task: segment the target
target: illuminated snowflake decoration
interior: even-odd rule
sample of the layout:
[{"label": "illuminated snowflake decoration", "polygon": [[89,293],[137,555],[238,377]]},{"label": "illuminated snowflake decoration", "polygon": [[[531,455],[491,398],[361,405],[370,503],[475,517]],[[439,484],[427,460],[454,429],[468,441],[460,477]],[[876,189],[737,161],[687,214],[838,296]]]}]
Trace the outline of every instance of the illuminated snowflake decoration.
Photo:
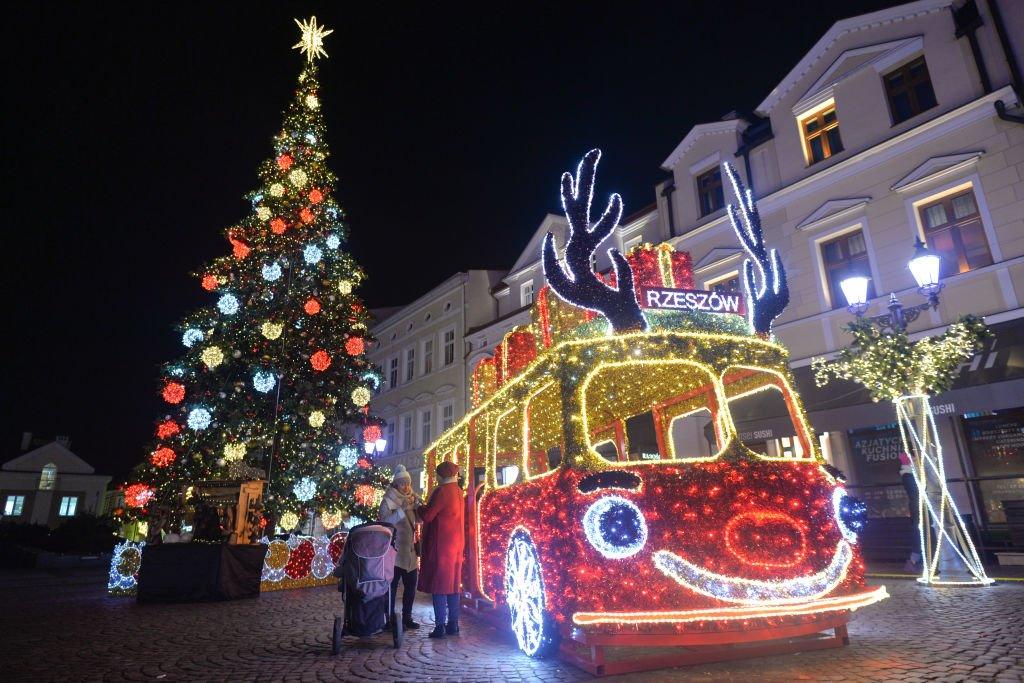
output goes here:
[{"label": "illuminated snowflake decoration", "polygon": [[340,247],[341,241],[337,234],[329,234],[325,241],[327,247],[331,249],[336,249]]},{"label": "illuminated snowflake decoration", "polygon": [[195,344],[204,340],[204,335],[202,331],[194,328],[189,328],[184,333],[182,337],[182,342],[185,347],[190,348],[195,345]]},{"label": "illuminated snowflake decoration", "polygon": [[262,277],[266,280],[272,282],[278,280],[281,276],[283,271],[280,265],[276,262],[271,264],[266,264],[262,266]]},{"label": "illuminated snowflake decoration", "polygon": [[338,456],[338,464],[344,468],[351,468],[357,465],[359,457],[359,453],[357,449],[351,445],[341,446]]},{"label": "illuminated snowflake decoration", "polygon": [[584,530],[588,540],[594,548],[604,556],[611,559],[620,559],[634,555],[642,549],[647,541],[648,531],[644,516],[634,503],[620,496],[605,496],[594,503],[588,508],[583,518]]},{"label": "illuminated snowflake decoration", "polygon": [[304,502],[311,500],[316,495],[317,487],[315,482],[312,478],[304,477],[295,483],[293,487],[293,492],[297,500]]},{"label": "illuminated snowflake decoration", "polygon": [[253,376],[253,384],[255,389],[262,393],[269,393],[276,385],[276,378],[273,373],[266,371],[257,371]]},{"label": "illuminated snowflake decoration", "polygon": [[209,410],[203,407],[199,407],[194,409],[188,414],[187,421],[188,426],[193,430],[200,431],[208,428],[212,420],[212,416]]},{"label": "illuminated snowflake decoration", "polygon": [[226,315],[232,315],[238,312],[239,308],[239,301],[233,294],[224,294],[218,301],[217,305],[219,310]]},{"label": "illuminated snowflake decoration", "polygon": [[303,253],[303,257],[306,263],[312,265],[319,263],[323,257],[323,252],[318,246],[311,244],[305,247]]}]

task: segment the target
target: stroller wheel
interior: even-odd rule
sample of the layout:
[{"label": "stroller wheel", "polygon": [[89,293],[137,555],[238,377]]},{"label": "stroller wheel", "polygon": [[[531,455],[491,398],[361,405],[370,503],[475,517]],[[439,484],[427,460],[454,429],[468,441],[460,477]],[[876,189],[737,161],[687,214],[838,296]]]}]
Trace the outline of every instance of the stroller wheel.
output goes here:
[{"label": "stroller wheel", "polygon": [[338,655],[341,649],[343,633],[344,621],[343,617],[336,617],[334,621],[332,645],[332,655]]},{"label": "stroller wheel", "polygon": [[394,647],[396,649],[401,647],[404,637],[403,625],[401,619],[397,618],[394,612],[391,613],[391,625]]}]

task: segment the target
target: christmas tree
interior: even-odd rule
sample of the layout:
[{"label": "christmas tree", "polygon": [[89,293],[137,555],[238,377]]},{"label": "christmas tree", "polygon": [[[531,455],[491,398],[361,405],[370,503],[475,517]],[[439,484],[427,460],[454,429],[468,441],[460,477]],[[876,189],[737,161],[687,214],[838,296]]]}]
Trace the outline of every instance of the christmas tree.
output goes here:
[{"label": "christmas tree", "polygon": [[369,342],[369,314],[354,292],[365,275],[344,248],[346,236],[344,214],[334,197],[335,178],[326,165],[328,154],[315,59],[323,54],[323,37],[329,33],[313,19],[299,23],[303,38],[297,46],[307,56],[295,95],[285,113],[283,127],[273,141],[274,155],[259,167],[260,186],[248,196],[253,208],[247,217],[224,231],[232,253],[218,258],[197,274],[202,288],[210,292],[211,304],[188,315],[179,326],[185,355],[164,366],[159,390],[170,411],[155,424],[155,437],[145,461],[136,468],[125,492],[128,515],[143,518],[157,505],[171,510],[178,518],[188,504],[188,487],[201,480],[267,477],[264,515],[289,531],[311,511],[324,516],[326,527],[336,526],[343,513],[369,519],[386,478],[361,452],[359,441],[380,438],[379,422],[367,413],[372,390],[379,386],[380,374],[363,355]]}]

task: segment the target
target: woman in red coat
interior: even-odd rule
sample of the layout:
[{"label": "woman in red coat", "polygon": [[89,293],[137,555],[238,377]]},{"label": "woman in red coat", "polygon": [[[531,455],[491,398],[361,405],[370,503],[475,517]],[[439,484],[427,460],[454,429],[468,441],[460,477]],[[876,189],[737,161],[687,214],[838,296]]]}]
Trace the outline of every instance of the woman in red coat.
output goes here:
[{"label": "woman in red coat", "polygon": [[443,638],[447,635],[458,635],[459,596],[464,544],[464,504],[462,492],[457,483],[458,466],[450,462],[443,462],[437,467],[438,485],[431,495],[427,505],[419,507],[418,513],[424,524],[422,530],[422,554],[418,585],[420,591],[431,593],[435,618],[435,628],[428,636],[432,638]]}]

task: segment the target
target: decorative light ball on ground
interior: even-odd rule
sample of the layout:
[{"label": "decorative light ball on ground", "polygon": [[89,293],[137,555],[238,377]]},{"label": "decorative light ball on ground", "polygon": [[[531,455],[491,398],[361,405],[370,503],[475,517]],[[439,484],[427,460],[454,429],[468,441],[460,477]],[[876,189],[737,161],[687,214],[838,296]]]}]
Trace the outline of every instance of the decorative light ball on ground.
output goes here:
[{"label": "decorative light ball on ground", "polygon": [[287,228],[287,224],[282,218],[278,217],[270,221],[270,228],[273,233],[279,235],[284,233]]},{"label": "decorative light ball on ground", "polygon": [[353,285],[351,281],[347,280],[340,280],[338,283],[338,289],[341,294],[346,295],[350,295],[353,289]]},{"label": "decorative light ball on ground", "polygon": [[217,277],[211,274],[207,274],[203,276],[201,281],[201,285],[204,289],[208,291],[212,291],[216,289],[218,285]]},{"label": "decorative light ball on ground", "polygon": [[360,454],[356,448],[350,445],[345,445],[340,448],[338,455],[338,464],[344,468],[352,468],[357,464]]},{"label": "decorative light ball on ground", "polygon": [[299,216],[302,222],[307,224],[313,222],[315,215],[310,208],[306,207],[300,210]]},{"label": "decorative light ball on ground", "polygon": [[323,412],[319,411],[313,411],[309,416],[308,421],[310,425],[314,428],[320,428],[325,424],[326,418]]},{"label": "decorative light ball on ground", "polygon": [[310,358],[310,362],[314,370],[321,372],[327,370],[331,364],[331,357],[326,351],[321,349],[312,354]]},{"label": "decorative light ball on ground", "polygon": [[305,302],[304,307],[305,312],[309,315],[313,315],[318,314],[321,310],[321,305],[319,301],[315,298],[311,297]]},{"label": "decorative light ball on ground", "polygon": [[293,492],[297,500],[304,502],[308,501],[316,495],[317,488],[316,483],[311,477],[303,477],[294,484],[293,488]]},{"label": "decorative light ball on ground", "polygon": [[294,164],[294,159],[290,155],[286,154],[281,154],[276,158],[276,163],[280,170],[286,171]]},{"label": "decorative light ball on ground", "polygon": [[312,539],[314,550],[314,557],[311,563],[310,572],[314,578],[321,580],[330,576],[335,567],[335,563],[332,560],[330,552],[330,542],[328,538],[324,536],[320,536]]},{"label": "decorative light ball on ground", "polygon": [[332,535],[330,539],[330,543],[329,552],[332,560],[336,565],[340,560],[346,539],[346,535],[339,531]]},{"label": "decorative light ball on ground", "polygon": [[158,425],[156,432],[157,437],[161,439],[166,439],[176,435],[180,432],[180,426],[173,420],[165,420]]},{"label": "decorative light ball on ground", "polygon": [[219,310],[226,315],[234,315],[239,309],[239,301],[233,294],[224,294],[218,301],[217,305]]},{"label": "decorative light ball on ground", "polygon": [[317,204],[323,201],[324,196],[321,190],[315,188],[310,191],[308,195],[309,201],[313,204]]},{"label": "decorative light ball on ground", "polygon": [[247,446],[243,443],[228,443],[224,445],[223,454],[224,460],[228,462],[240,460],[247,454]]},{"label": "decorative light ball on ground", "polygon": [[315,554],[315,550],[312,543],[309,539],[303,539],[292,549],[288,562],[284,569],[285,573],[289,578],[296,579],[300,579],[306,576],[310,573],[312,564]]},{"label": "decorative light ball on ground", "polygon": [[359,407],[367,405],[370,401],[372,397],[371,392],[364,387],[358,387],[352,391],[351,398],[353,404]]},{"label": "decorative light ball on ground", "polygon": [[352,356],[356,356],[365,352],[365,343],[362,337],[350,337],[345,343],[345,348],[347,353]]},{"label": "decorative light ball on ground", "polygon": [[281,528],[287,531],[293,530],[299,524],[299,519],[297,514],[291,511],[287,511],[281,515],[279,523],[280,523]]},{"label": "decorative light ball on ground", "polygon": [[150,462],[157,467],[166,467],[172,463],[176,458],[176,454],[173,449],[165,446],[162,446],[153,451],[153,452],[150,456]]},{"label": "decorative light ball on ground", "polygon": [[222,363],[224,359],[223,351],[217,346],[210,346],[203,350],[201,354],[201,360],[208,368],[213,369]]},{"label": "decorative light ball on ground", "polygon": [[283,324],[268,321],[263,323],[261,327],[261,334],[266,338],[270,340],[276,340],[282,334],[283,328]]},{"label": "decorative light ball on ground", "polygon": [[198,431],[206,429],[211,424],[212,416],[209,410],[203,407],[198,407],[189,412],[187,420],[188,426],[192,429]]},{"label": "decorative light ball on ground", "polygon": [[272,196],[276,198],[281,197],[284,193],[284,186],[280,183],[274,183],[270,185],[269,191]]},{"label": "decorative light ball on ground", "polygon": [[322,250],[317,245],[310,244],[305,247],[303,253],[303,257],[306,263],[312,265],[320,262],[323,256]]},{"label": "decorative light ball on ground", "polygon": [[337,249],[340,245],[341,241],[337,234],[331,234],[327,236],[325,242],[326,246],[331,249]]},{"label": "decorative light ball on ground", "polygon": [[314,95],[310,94],[305,97],[304,102],[307,107],[311,109],[317,109],[319,106],[319,102],[318,98]]},{"label": "decorative light ball on ground", "polygon": [[278,280],[282,274],[282,268],[277,262],[263,265],[262,270],[262,276],[264,280],[272,282]]},{"label": "decorative light ball on ground", "polygon": [[185,396],[185,388],[182,384],[175,382],[167,382],[164,386],[161,393],[164,400],[170,404],[178,404],[182,402]]},{"label": "decorative light ball on ground", "polygon": [[355,488],[354,497],[357,503],[367,506],[372,506],[376,504],[378,495],[383,495],[382,492],[372,486],[364,484],[360,484]]},{"label": "decorative light ball on ground", "polygon": [[273,389],[276,384],[276,377],[272,372],[264,371],[259,371],[253,374],[253,384],[255,389],[262,393],[267,393]]},{"label": "decorative light ball on ground", "polygon": [[300,168],[296,168],[289,173],[289,180],[295,187],[300,188],[304,187],[307,183],[308,179],[307,174]]},{"label": "decorative light ball on ground", "polygon": [[342,521],[342,513],[335,510],[323,510],[321,513],[321,521],[325,529],[333,529],[338,527]]},{"label": "decorative light ball on ground", "polygon": [[[290,548],[284,540],[279,539],[275,539],[268,544],[268,548],[264,563],[266,578],[275,581],[280,581],[285,577],[284,569],[287,564],[290,553]],[[286,512],[281,518],[280,523],[281,527],[287,531],[293,528],[298,522],[298,518],[294,513]],[[293,517],[292,524],[286,527],[286,518],[289,514]]]},{"label": "decorative light ball on ground", "polygon": [[194,328],[189,328],[183,333],[182,342],[185,347],[190,348],[205,338],[203,333],[201,330]]},{"label": "decorative light ball on ground", "polygon": [[272,214],[269,208],[264,206],[259,206],[256,210],[257,217],[261,220],[268,220]]},{"label": "decorative light ball on ground", "polygon": [[140,483],[136,483],[125,487],[124,491],[125,505],[129,507],[140,508],[145,507],[148,502],[155,496],[154,490],[145,484]]},{"label": "decorative light ball on ground", "polygon": [[382,438],[382,431],[379,425],[372,424],[365,427],[363,431],[363,441],[369,443],[374,442]]}]

